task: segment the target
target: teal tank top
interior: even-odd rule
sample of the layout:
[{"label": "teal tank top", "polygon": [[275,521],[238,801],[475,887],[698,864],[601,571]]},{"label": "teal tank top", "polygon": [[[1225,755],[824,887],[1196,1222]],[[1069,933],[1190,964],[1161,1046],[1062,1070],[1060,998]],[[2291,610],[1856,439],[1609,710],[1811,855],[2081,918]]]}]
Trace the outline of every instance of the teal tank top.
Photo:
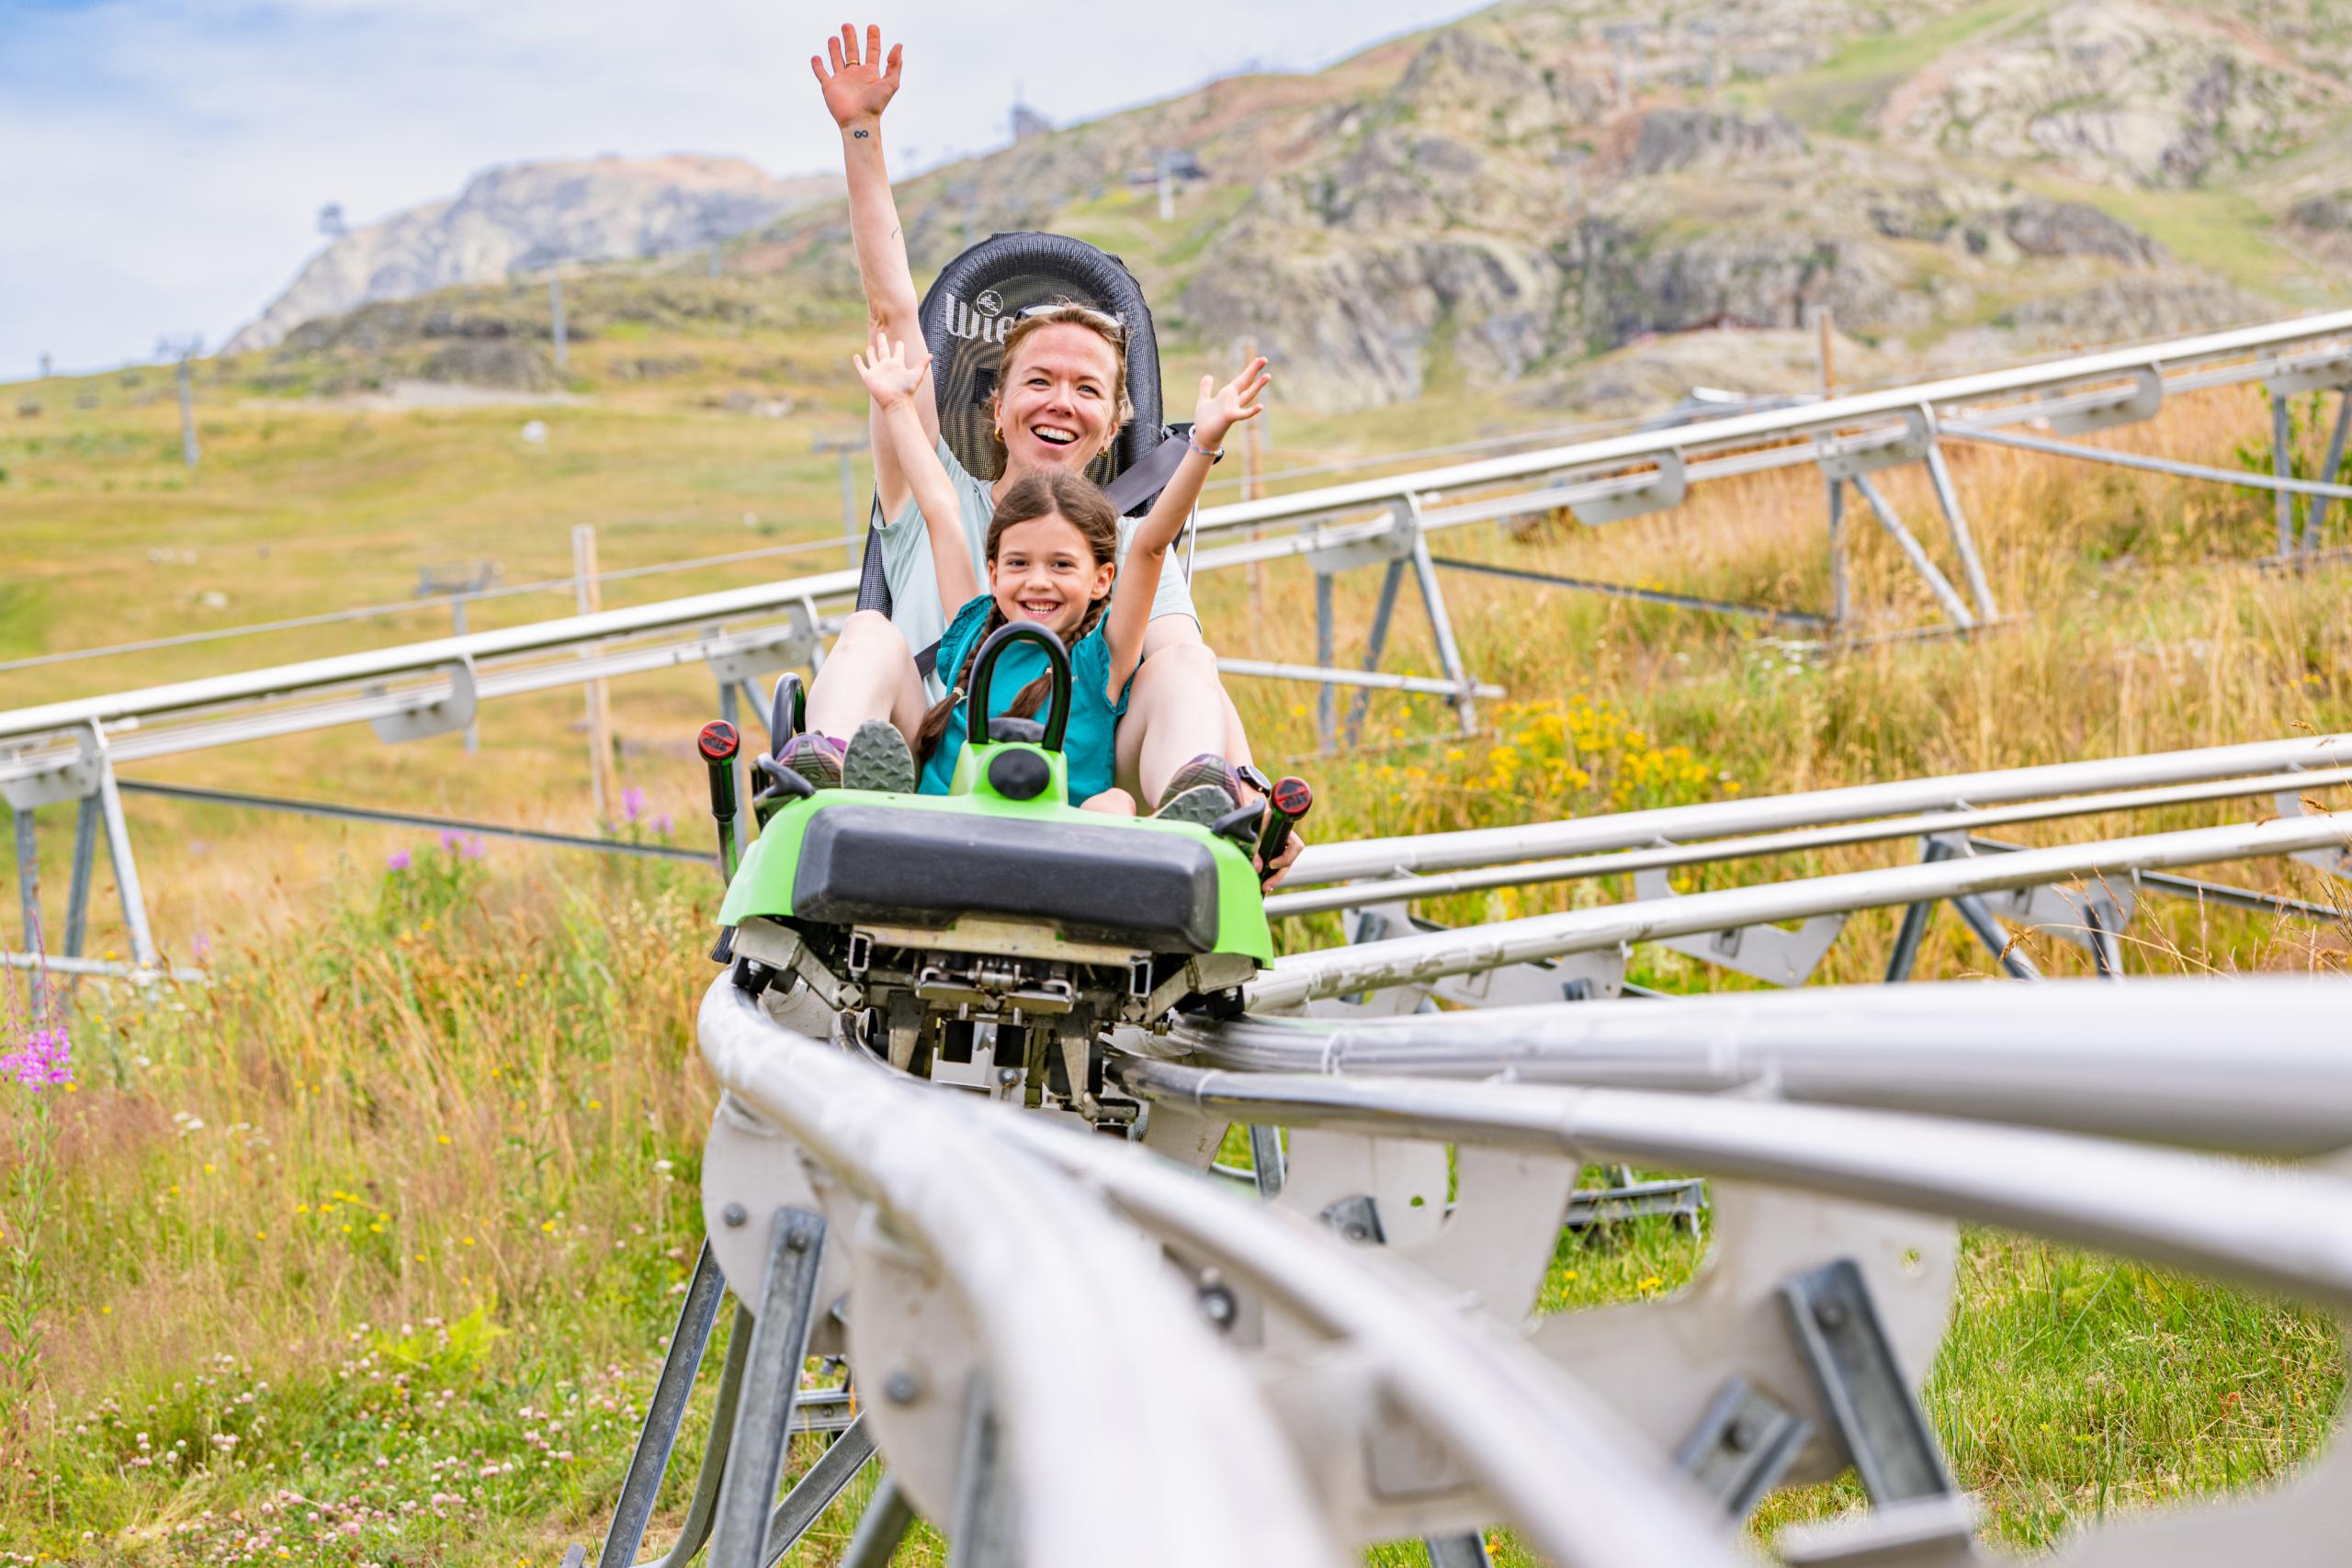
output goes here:
[{"label": "teal tank top", "polygon": [[[1116,723],[1125,711],[1132,678],[1114,705],[1106,695],[1110,663],[1105,615],[1069,651],[1072,674],[1072,707],[1064,740],[1071,806],[1113,788],[1115,764],[1114,738]],[[992,597],[982,593],[961,607],[942,637],[935,666],[941,680],[952,684],[963,674],[965,661],[981,639],[993,606]],[[990,682],[991,717],[1003,716],[1022,690],[1048,669],[1046,653],[1033,642],[1015,643],[1000,655]],[[923,765],[918,792],[932,795],[947,795],[956,761],[967,741],[968,700],[959,700],[934,750]]]}]

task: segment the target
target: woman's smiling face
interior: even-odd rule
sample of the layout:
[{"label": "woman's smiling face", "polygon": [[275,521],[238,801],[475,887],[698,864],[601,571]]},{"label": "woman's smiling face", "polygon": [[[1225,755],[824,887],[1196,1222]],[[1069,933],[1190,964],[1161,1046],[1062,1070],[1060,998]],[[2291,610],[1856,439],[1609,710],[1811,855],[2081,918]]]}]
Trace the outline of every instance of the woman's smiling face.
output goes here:
[{"label": "woman's smiling face", "polygon": [[1079,323],[1057,322],[1037,329],[1019,344],[1015,360],[1007,366],[998,393],[998,428],[1007,449],[1007,472],[1049,468],[1078,471],[1107,447],[1115,434],[1117,355],[1101,334]]},{"label": "woman's smiling face", "polygon": [[1032,621],[1044,625],[1067,642],[1094,600],[1108,593],[1116,570],[1114,562],[1096,562],[1080,529],[1057,513],[1008,525],[998,538],[995,557],[989,563],[990,592],[1008,621]]}]

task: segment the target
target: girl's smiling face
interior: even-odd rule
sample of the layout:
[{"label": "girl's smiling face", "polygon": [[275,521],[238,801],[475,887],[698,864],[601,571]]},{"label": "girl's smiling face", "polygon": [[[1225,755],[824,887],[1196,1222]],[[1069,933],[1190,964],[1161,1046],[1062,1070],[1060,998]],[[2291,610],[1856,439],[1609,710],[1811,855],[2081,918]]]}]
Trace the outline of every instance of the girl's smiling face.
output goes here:
[{"label": "girl's smiling face", "polygon": [[1056,513],[1004,527],[989,565],[990,592],[1008,621],[1033,621],[1045,626],[1067,643],[1093,603],[1110,593],[1116,569],[1114,561],[1096,561],[1084,536],[1077,526]]}]

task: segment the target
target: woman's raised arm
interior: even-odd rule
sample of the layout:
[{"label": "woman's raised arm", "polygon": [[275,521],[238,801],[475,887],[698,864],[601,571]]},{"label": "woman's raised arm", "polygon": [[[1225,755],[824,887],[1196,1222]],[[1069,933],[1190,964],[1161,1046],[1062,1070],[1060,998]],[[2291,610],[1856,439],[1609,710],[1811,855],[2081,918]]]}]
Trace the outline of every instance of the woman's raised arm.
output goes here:
[{"label": "woman's raised arm", "polygon": [[[867,27],[862,51],[855,28],[844,24],[838,38],[828,39],[828,61],[812,55],[810,64],[842,136],[853,240],[869,310],[870,327],[899,342],[921,341],[918,299],[881,144],[881,116],[899,87],[902,46],[892,46],[885,59],[878,25]],[[870,412],[871,442],[880,501],[886,518],[901,511],[911,492],[876,405]],[[939,439],[935,393],[927,372],[914,402],[930,441]]]}]

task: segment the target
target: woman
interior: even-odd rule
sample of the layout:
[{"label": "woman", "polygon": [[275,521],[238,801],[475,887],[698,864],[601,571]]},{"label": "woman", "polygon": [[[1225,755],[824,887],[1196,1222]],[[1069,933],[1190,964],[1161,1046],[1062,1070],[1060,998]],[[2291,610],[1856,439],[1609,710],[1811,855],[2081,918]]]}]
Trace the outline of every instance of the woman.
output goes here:
[{"label": "woman", "polygon": [[[1025,475],[1043,470],[1078,471],[1109,446],[1127,418],[1123,335],[1115,320],[1083,308],[1063,306],[1048,313],[1001,369],[995,424],[1005,452],[1002,475],[991,484],[968,474],[939,438],[935,394],[927,375],[914,402],[960,496],[976,570],[995,500]],[[1171,568],[1163,577],[1117,741],[1118,778],[1140,801],[1156,802],[1207,781],[1241,799],[1256,798],[1236,766],[1250,762],[1248,742],[1202,635],[1182,573]],[[863,612],[852,617],[828,660],[828,675],[845,658],[851,665],[810,694],[810,729],[838,735],[854,728],[855,715],[883,710],[909,735],[922,718],[905,694],[888,690],[908,649],[931,646],[945,625],[924,533],[907,478],[876,409],[872,444],[893,615]],[[869,332],[920,343],[919,302],[881,148],[880,118],[900,85],[901,49],[882,52],[879,27],[867,28],[862,54],[855,30],[848,26],[810,65],[842,138],[853,238],[869,311]],[[865,690],[850,675],[873,671],[877,689]],[[1300,843],[1295,834],[1279,863],[1286,867]],[[1171,753],[1190,758],[1161,775],[1163,765]]]}]

